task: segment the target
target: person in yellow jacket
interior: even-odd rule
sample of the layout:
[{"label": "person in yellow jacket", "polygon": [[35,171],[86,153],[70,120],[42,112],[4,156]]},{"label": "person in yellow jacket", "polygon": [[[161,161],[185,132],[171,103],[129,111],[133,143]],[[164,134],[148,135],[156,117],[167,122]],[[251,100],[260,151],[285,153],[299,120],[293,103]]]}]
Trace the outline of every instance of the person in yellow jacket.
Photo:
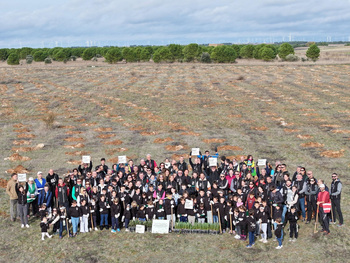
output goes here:
[{"label": "person in yellow jacket", "polygon": [[15,221],[17,216],[17,208],[18,198],[16,190],[16,185],[18,177],[16,172],[11,175],[11,179],[8,182],[6,189],[6,193],[9,195],[10,199],[10,215],[11,221]]}]

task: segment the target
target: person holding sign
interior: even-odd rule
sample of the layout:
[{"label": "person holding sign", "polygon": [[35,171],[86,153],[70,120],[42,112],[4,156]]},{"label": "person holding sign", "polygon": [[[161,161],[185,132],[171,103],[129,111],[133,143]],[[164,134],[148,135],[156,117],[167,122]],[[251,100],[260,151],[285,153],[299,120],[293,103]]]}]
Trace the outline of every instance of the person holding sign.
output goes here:
[{"label": "person holding sign", "polygon": [[6,193],[9,195],[10,199],[10,217],[11,221],[15,221],[17,216],[17,209],[18,197],[16,189],[16,185],[18,177],[17,173],[13,173],[11,176],[11,179],[8,181],[6,189]]},{"label": "person holding sign", "polygon": [[[195,173],[200,174],[202,171],[202,165],[203,159],[198,157],[196,157],[195,162],[194,164],[192,161],[191,154],[193,155],[193,149],[189,157],[189,162],[192,168],[192,173]],[[196,149],[195,147],[194,149]]]},{"label": "person holding sign", "polygon": [[[91,173],[92,168],[93,166],[90,156],[83,156],[83,159],[81,165],[78,166],[78,170],[82,176],[84,176],[85,179],[87,174],[87,173]],[[87,160],[90,159],[90,160],[88,163]],[[90,158],[87,158],[88,157]]]}]

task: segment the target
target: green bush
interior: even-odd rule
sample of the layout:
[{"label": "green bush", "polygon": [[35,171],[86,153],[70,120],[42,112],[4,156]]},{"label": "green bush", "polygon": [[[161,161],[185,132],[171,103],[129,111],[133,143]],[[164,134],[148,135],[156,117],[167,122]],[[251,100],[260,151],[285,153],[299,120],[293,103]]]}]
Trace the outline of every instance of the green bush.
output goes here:
[{"label": "green bush", "polygon": [[167,47],[163,47],[161,48],[156,50],[154,54],[153,55],[153,60],[155,63],[166,62],[174,62],[174,58],[172,54],[168,48]]},{"label": "green bush", "polygon": [[320,55],[320,50],[317,46],[316,44],[314,44],[310,45],[310,46],[306,52],[306,54],[307,58],[308,58],[315,62],[316,61],[317,61]]},{"label": "green bush", "polygon": [[134,62],[138,61],[137,55],[135,51],[135,49],[126,47],[127,48],[123,48],[122,53],[122,55],[126,62]]},{"label": "green bush", "polygon": [[270,48],[265,46],[261,50],[261,59],[265,60],[263,61],[268,61],[272,60],[276,58],[276,55],[273,49]]},{"label": "green bush", "polygon": [[34,61],[39,62],[43,62],[45,59],[46,58],[48,57],[48,52],[46,52],[41,50],[37,50],[39,51],[35,51],[33,55]]},{"label": "green bush", "polygon": [[140,56],[140,61],[148,61],[146,62],[150,61],[151,57],[151,53],[149,49],[147,48],[143,48],[145,49],[142,49]]},{"label": "green bush", "polygon": [[12,53],[8,56],[7,60],[7,64],[10,65],[19,65],[19,57],[16,53]]},{"label": "green bush", "polygon": [[96,49],[94,48],[87,48],[83,51],[82,56],[83,60],[91,60],[96,54]]},{"label": "green bush", "polygon": [[232,47],[224,45],[220,46],[218,46],[213,49],[211,56],[212,60],[219,63],[230,63],[235,62],[235,60],[237,56],[235,51]]},{"label": "green bush", "polygon": [[187,62],[191,62],[196,60],[199,55],[199,48],[198,44],[192,43],[190,44],[185,46],[183,49],[184,60]]},{"label": "green bush", "polygon": [[279,48],[278,52],[278,56],[283,60],[285,60],[288,55],[290,54],[294,55],[295,54],[294,49],[289,43],[283,43]]},{"label": "green bush", "polygon": [[286,56],[285,60],[287,61],[294,62],[299,60],[299,57],[295,55],[291,54],[290,54]]},{"label": "green bush", "polygon": [[240,50],[240,56],[243,58],[249,58],[247,59],[253,58],[254,47],[255,49],[254,45],[248,44],[250,45],[247,45],[243,46]]},{"label": "green bush", "polygon": [[0,49],[0,60],[2,61],[6,61],[9,55],[8,50],[6,49]]},{"label": "green bush", "polygon": [[211,57],[209,53],[208,52],[204,52],[201,54],[200,61],[203,63],[211,63]]},{"label": "green bush", "polygon": [[106,62],[111,63],[117,63],[117,62],[122,60],[122,54],[119,48],[115,47],[117,48],[112,48],[107,52],[105,56]]},{"label": "green bush", "polygon": [[172,55],[175,60],[178,61],[182,60],[184,58],[183,51],[183,46],[178,44],[170,44],[168,47],[170,52],[171,52]]}]

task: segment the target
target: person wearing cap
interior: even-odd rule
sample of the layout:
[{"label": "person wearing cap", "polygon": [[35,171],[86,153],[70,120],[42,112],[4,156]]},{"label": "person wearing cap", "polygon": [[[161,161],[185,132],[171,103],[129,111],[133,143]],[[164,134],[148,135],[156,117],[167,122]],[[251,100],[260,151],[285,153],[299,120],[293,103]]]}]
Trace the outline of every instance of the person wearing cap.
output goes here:
[{"label": "person wearing cap", "polygon": [[16,189],[16,185],[18,177],[16,172],[11,174],[11,179],[8,181],[6,189],[6,193],[9,195],[10,199],[10,217],[11,221],[15,221],[17,216],[17,209],[18,197]]},{"label": "person wearing cap", "polygon": [[33,177],[30,177],[28,180],[28,188],[27,197],[28,209],[27,214],[29,217],[30,213],[30,206],[32,206],[32,215],[34,216],[37,214],[38,210],[37,201],[38,191],[35,183]]},{"label": "person wearing cap", "polygon": [[319,186],[320,190],[319,194],[318,192],[317,205],[319,205],[319,215],[322,221],[322,228],[323,226],[322,232],[326,235],[330,233],[329,226],[329,219],[327,214],[325,213],[324,212],[323,207],[324,203],[329,203],[330,201],[330,197],[329,192],[325,190],[325,186],[324,184],[320,184]]},{"label": "person wearing cap", "polygon": [[336,222],[336,215],[337,213],[339,218],[339,222],[338,226],[342,226],[343,224],[343,217],[340,205],[341,196],[342,188],[342,184],[338,177],[337,173],[333,173],[332,176],[332,181],[331,186],[330,197],[332,205],[332,209],[333,217],[334,222],[331,223],[335,224]]}]

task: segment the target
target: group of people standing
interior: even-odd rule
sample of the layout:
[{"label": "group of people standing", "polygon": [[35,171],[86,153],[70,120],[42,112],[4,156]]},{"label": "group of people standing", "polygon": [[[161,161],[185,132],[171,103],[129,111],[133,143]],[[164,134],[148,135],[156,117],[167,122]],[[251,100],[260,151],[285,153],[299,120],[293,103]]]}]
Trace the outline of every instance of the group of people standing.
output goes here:
[{"label": "group of people standing", "polygon": [[[207,150],[204,155],[189,156],[189,165],[181,156],[179,161],[166,159],[158,165],[149,155],[137,165],[131,160],[124,164],[113,164],[111,168],[107,167],[104,157],[96,167],[91,163],[82,163],[70,173],[60,178],[51,168],[44,179],[42,172],[38,172],[35,180],[31,177],[24,183],[18,182],[16,173],[12,174],[6,190],[10,197],[10,216],[12,221],[16,220],[18,211],[22,228],[29,227],[28,220],[30,214],[41,218],[42,239],[52,236],[47,233],[51,225],[54,233],[58,232],[60,237],[72,227],[71,236],[76,236],[79,228],[81,233],[111,228],[112,233],[120,232],[123,227],[127,232],[130,221],[134,220],[145,221],[156,219],[168,219],[170,231],[174,226],[176,221],[193,223],[219,223],[221,232],[233,233],[236,239],[249,240],[248,248],[253,246],[258,236],[264,244],[273,236],[273,229],[279,244],[278,249],[282,248],[283,228],[289,221],[290,241],[295,241],[298,237],[298,219],[309,225],[312,219],[321,221],[323,233],[329,234],[329,222],[335,223],[339,219],[339,227],[344,223],[340,205],[342,188],[342,184],[336,173],[332,173],[332,182],[329,189],[324,181],[315,179],[312,171],[308,171],[303,167],[299,166],[293,174],[289,172],[286,164],[277,161],[274,167],[268,162],[263,166],[256,165],[252,155],[242,156],[240,160],[230,160],[216,153],[212,155]],[[217,165],[210,165],[209,158],[217,158]],[[331,214],[327,212],[326,206],[331,203]]]}]

